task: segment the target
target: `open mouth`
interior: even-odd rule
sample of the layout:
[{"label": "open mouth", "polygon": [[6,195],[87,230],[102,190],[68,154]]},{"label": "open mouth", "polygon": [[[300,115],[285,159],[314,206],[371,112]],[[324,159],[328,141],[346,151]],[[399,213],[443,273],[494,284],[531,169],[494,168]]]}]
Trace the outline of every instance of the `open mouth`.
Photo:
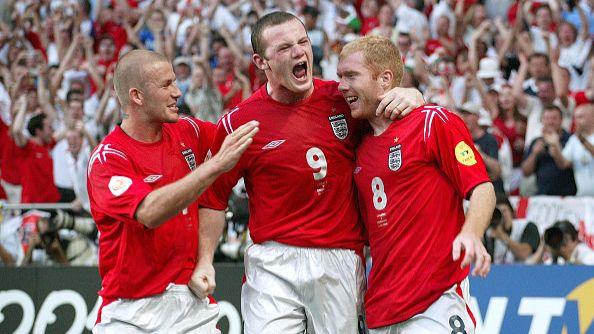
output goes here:
[{"label": "open mouth", "polygon": [[305,79],[305,78],[307,75],[307,62],[305,61],[304,61],[297,63],[293,68],[293,75],[298,79]]},{"label": "open mouth", "polygon": [[345,97],[346,100],[349,105],[351,105],[357,101],[358,101],[358,97],[356,96],[348,96],[350,97]]}]

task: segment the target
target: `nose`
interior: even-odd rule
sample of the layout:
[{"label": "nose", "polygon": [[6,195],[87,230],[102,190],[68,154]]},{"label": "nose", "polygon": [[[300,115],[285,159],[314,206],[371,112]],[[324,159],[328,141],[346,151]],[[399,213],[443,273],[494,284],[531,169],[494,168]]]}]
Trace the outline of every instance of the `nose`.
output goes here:
[{"label": "nose", "polygon": [[295,44],[292,48],[292,54],[294,58],[300,58],[304,53],[305,55],[305,51],[304,47],[299,44]]},{"label": "nose", "polygon": [[348,86],[344,79],[340,79],[338,87],[338,90],[343,93],[347,91],[349,87]]},{"label": "nose", "polygon": [[177,84],[178,83],[174,83],[173,85],[174,89],[172,93],[172,97],[174,97],[175,99],[179,99],[177,98],[181,97],[182,93]]}]

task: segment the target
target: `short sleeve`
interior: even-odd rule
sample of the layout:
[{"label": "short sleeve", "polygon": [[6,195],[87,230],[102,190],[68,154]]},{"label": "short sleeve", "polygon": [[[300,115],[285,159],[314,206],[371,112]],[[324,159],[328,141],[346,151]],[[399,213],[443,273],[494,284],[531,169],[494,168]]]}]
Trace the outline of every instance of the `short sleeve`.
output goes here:
[{"label": "short sleeve", "polygon": [[[240,159],[240,162],[230,171],[221,175],[215,181],[201,196],[198,201],[200,207],[213,209],[216,210],[225,210],[227,207],[228,200],[233,187],[237,184],[238,180],[242,177],[243,173]],[[212,144],[210,150],[212,156],[216,155],[220,149],[223,142],[227,135],[227,129],[223,121],[225,118],[224,116],[219,122],[214,133]]]},{"label": "short sleeve", "polygon": [[90,158],[88,174],[88,192],[92,196],[94,209],[99,211],[110,217],[129,223],[133,223],[141,225],[135,220],[135,213],[138,206],[142,201],[152,190],[143,180],[143,177],[134,173],[135,168],[124,153],[108,145],[100,145]]},{"label": "short sleeve", "polygon": [[490,181],[483,161],[481,156],[476,149],[470,134],[463,121],[456,115],[441,107],[431,107],[423,111],[425,114],[424,138],[428,151],[429,157],[435,159],[440,168],[446,175],[450,179],[459,195],[465,198],[469,197],[471,191],[479,184]]}]

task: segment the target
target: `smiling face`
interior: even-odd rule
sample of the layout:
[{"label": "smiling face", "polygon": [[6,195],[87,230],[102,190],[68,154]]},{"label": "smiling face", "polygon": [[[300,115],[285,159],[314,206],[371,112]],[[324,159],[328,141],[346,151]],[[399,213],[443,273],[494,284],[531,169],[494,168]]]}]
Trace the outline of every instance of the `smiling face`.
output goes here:
[{"label": "smiling face", "polygon": [[261,36],[264,49],[263,54],[254,53],[253,60],[257,67],[265,71],[267,77],[272,90],[272,95],[276,100],[275,92],[290,96],[289,100],[294,99],[299,99],[307,97],[313,90],[312,72],[313,58],[312,46],[302,23],[296,19],[292,19],[283,23],[266,27],[262,32]]},{"label": "smiling face", "polygon": [[387,38],[379,36],[367,36],[355,40],[344,46],[339,57],[337,73],[340,79],[339,90],[343,95],[349,105],[353,117],[367,119],[371,121],[375,119],[375,111],[380,101],[380,96],[390,89],[401,84],[403,73],[403,63],[397,47]]},{"label": "smiling face", "polygon": [[340,59],[337,70],[340,81],[338,88],[345,98],[351,110],[351,114],[353,118],[368,119],[375,116],[375,111],[380,101],[379,96],[384,92],[379,82],[372,76],[372,71],[367,65],[362,52],[354,52]]},{"label": "smiling face", "polygon": [[175,82],[176,78],[171,65],[167,62],[156,62],[150,66],[148,78],[152,78],[147,81],[142,88],[143,102],[143,106],[149,121],[172,123],[177,121],[179,117],[178,113],[178,109],[176,105],[177,99],[181,96],[181,92]]}]

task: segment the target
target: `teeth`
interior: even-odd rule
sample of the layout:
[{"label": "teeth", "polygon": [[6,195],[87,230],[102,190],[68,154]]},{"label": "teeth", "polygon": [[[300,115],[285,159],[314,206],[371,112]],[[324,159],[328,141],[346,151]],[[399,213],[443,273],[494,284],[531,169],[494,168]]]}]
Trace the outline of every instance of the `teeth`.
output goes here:
[{"label": "teeth", "polygon": [[356,101],[357,100],[359,99],[356,97],[347,97],[347,102],[351,103]]}]

